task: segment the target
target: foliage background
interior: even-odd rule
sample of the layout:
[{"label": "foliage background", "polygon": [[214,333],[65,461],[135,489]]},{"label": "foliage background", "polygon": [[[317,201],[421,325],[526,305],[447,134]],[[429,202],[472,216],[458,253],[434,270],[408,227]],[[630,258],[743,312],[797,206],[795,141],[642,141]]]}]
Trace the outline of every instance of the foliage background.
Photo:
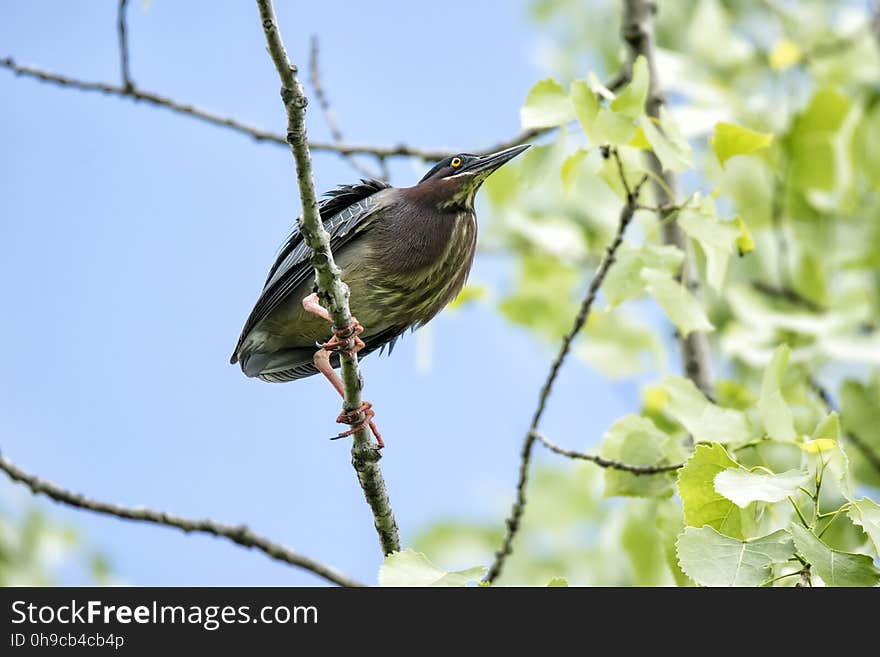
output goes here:
[{"label": "foliage background", "polygon": [[[331,434],[336,402],[317,379],[292,386],[256,385],[225,364],[233,339],[296,208],[289,153],[155,110],[23,81],[0,75],[0,138],[14,156],[0,162],[4,210],[0,230],[11,255],[0,264],[3,305],[0,335],[11,346],[2,380],[4,452],[39,474],[99,497],[242,522],[371,582],[379,565],[369,520],[343,454],[318,437]],[[789,342],[793,354],[781,391],[800,435],[811,434],[825,412],[804,383],[811,374],[842,399],[844,424],[880,448],[877,388],[864,387],[880,357],[876,325],[879,299],[878,156],[869,146],[880,136],[877,47],[863,3],[708,2],[663,2],[658,21],[662,81],[679,125],[691,142],[696,170],[683,173],[684,193],[714,194],[721,218],[742,217],[755,239],[753,253],[731,259],[723,289],[706,293],[722,405],[752,410],[762,388],[762,372],[776,343]],[[510,501],[520,441],[551,355],[615,226],[620,201],[585,161],[568,191],[558,171],[582,137],[575,127],[488,184],[481,200],[481,249],[472,279],[474,299],[401,344],[393,357],[365,360],[368,391],[390,445],[382,462],[404,538],[447,569],[489,562]],[[518,109],[535,80],[552,75],[565,84],[594,70],[604,80],[617,72],[623,53],[618,2],[540,1],[531,3],[449,2],[438,8],[381,3],[363,9],[348,3],[278,4],[280,23],[306,26],[321,37],[324,81],[347,136],[369,142],[482,146],[519,130]],[[560,574],[577,584],[685,584],[670,555],[681,521],[678,501],[667,499],[604,499],[604,473],[540,454],[523,532],[502,583],[542,584]],[[115,577],[135,584],[313,584],[313,578],[211,540],[85,516],[36,502],[4,483],[6,533],[19,547],[0,566],[4,581],[89,581],[94,549],[108,556]],[[208,11],[205,4],[156,2],[129,14],[134,77],[140,84],[269,126],[280,126],[275,82],[250,5]],[[673,333],[661,309],[648,298],[594,316],[555,389],[544,430],[569,447],[593,450],[616,418],[639,410],[675,433],[657,382],[679,368]],[[3,8],[0,40],[17,59],[91,78],[116,79],[115,36],[111,3],[72,8],[23,3]],[[29,519],[46,513],[46,537],[69,525],[81,537],[65,565],[23,566],[37,551],[21,548]],[[719,164],[706,139],[719,120],[775,134],[770,148]],[[356,176],[338,157],[316,156],[317,186],[324,189]],[[864,549],[865,535],[844,517],[824,539],[840,550]],[[870,493],[880,478],[858,452],[848,448],[858,491]],[[391,170],[396,184],[414,183],[424,165],[398,161]],[[653,213],[639,213],[633,245],[656,238]],[[439,399],[449,410],[443,423],[425,420],[425,400]],[[795,303],[756,291],[752,281],[795,292]],[[296,61],[307,61],[307,42],[302,32],[288,44]],[[308,128],[316,139],[328,136],[315,108]],[[466,64],[477,48],[480,66]]]}]

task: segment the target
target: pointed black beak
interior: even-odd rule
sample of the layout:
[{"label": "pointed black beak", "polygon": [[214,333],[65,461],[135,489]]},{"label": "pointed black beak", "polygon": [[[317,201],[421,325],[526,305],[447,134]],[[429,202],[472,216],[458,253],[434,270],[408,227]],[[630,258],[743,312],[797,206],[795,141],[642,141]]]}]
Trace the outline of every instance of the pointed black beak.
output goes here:
[{"label": "pointed black beak", "polygon": [[477,173],[482,172],[488,175],[521,153],[530,148],[530,144],[525,144],[512,147],[492,154],[486,155],[474,160],[463,169],[460,173]]}]

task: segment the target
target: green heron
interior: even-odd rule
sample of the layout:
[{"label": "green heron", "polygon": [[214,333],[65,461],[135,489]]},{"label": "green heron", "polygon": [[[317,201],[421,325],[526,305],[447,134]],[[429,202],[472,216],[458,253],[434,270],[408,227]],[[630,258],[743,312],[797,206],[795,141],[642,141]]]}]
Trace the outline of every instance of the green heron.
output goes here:
[{"label": "green heron", "polygon": [[[477,224],[473,203],[478,188],[490,174],[530,146],[521,145],[483,156],[460,154],[437,163],[415,186],[397,189],[377,180],[362,179],[359,184],[341,186],[327,194],[319,208],[322,222],[330,236],[332,252],[350,291],[352,325],[336,330],[329,341],[323,342],[332,319],[318,301],[309,250],[298,230],[294,230],[281,249],[270,270],[262,292],[244,326],[230,362],[239,363],[244,374],[270,382],[294,381],[321,371],[344,397],[342,382],[335,372],[341,351],[362,357],[387,345],[389,353],[403,332],[426,324],[456,296],[465,283],[473,261],[477,235]],[[342,413],[336,421],[354,426],[337,437],[349,435],[369,424],[380,447],[384,444],[373,423],[369,401],[354,413]]]}]

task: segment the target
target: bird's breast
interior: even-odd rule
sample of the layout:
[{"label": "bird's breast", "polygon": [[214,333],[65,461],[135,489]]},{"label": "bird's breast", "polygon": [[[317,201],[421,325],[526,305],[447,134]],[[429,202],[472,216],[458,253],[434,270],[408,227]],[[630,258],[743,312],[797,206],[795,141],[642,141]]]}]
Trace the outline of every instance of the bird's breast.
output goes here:
[{"label": "bird's breast", "polygon": [[[476,218],[472,210],[442,215],[411,216],[402,229],[399,225],[392,231],[377,231],[365,267],[370,272],[366,279],[369,290],[364,291],[395,324],[418,325],[426,323],[456,296],[466,281],[473,260],[477,236]],[[352,289],[352,304],[356,303],[357,290]]]}]

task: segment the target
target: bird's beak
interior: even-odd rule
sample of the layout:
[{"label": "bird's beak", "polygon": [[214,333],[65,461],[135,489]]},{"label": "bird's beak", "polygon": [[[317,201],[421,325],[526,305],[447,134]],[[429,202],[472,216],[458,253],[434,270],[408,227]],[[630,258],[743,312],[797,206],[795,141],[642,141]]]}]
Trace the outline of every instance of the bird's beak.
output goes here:
[{"label": "bird's beak", "polygon": [[479,173],[484,174],[479,177],[484,178],[521,153],[529,148],[530,144],[516,146],[491,154],[483,156],[475,160],[459,173],[468,173],[472,174]]}]

